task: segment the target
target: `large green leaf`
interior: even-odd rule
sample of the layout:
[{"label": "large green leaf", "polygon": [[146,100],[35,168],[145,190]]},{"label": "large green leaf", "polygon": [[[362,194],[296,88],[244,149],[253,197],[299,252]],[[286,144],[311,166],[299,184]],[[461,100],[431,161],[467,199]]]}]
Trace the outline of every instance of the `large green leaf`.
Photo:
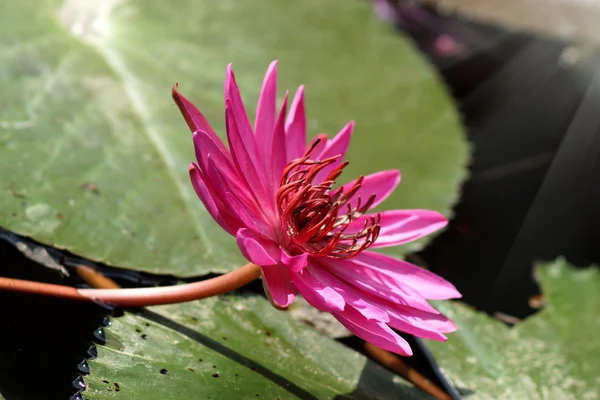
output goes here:
[{"label": "large green leaf", "polygon": [[233,240],[212,221],[193,192],[187,176],[187,166],[193,159],[191,136],[169,94],[174,83],[201,108],[220,133],[224,134],[222,88],[226,63],[233,62],[249,110],[253,110],[266,67],[271,60],[280,59],[280,88],[292,88],[306,83],[310,135],[325,132],[335,134],[349,119],[357,120],[356,135],[349,154],[351,165],[345,179],[387,168],[401,168],[404,182],[385,207],[431,208],[448,213],[465,170],[468,151],[455,110],[440,81],[411,45],[372,15],[368,2],[349,0],[301,0],[287,1],[105,0],[0,0],[0,191],[0,226],[98,261],[143,270],[187,276],[226,271],[244,262]]},{"label": "large green leaf", "polygon": [[362,356],[327,338],[323,337],[304,325],[292,319],[284,312],[276,310],[263,298],[256,296],[229,295],[186,304],[155,307],[138,315],[127,313],[121,318],[113,319],[112,324],[106,331],[106,346],[98,346],[98,358],[89,361],[91,374],[84,379],[88,386],[83,395],[91,400],[117,397],[148,400],[157,399],[293,399],[424,399],[428,397],[418,390]]},{"label": "large green leaf", "polygon": [[438,303],[436,307],[457,323],[460,329],[443,344],[433,342],[429,345],[439,364],[444,368],[459,390],[469,393],[468,399],[596,399],[600,385],[600,342],[597,338],[600,327],[600,275],[596,267],[577,271],[561,260],[547,265],[539,266],[537,272],[540,277],[547,305],[542,311],[512,328],[482,313],[474,311],[459,303]]}]

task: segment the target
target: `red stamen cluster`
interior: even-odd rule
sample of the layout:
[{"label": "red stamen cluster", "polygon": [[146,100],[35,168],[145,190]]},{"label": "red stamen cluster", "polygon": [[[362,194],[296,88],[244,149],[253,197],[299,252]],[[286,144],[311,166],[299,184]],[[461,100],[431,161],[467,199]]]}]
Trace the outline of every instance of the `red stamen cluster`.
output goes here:
[{"label": "red stamen cluster", "polygon": [[[283,224],[293,242],[307,252],[316,256],[327,256],[335,258],[352,258],[370,246],[377,239],[380,229],[380,216],[368,218],[360,231],[347,234],[345,232],[351,222],[366,212],[374,202],[375,195],[370,196],[366,203],[361,206],[361,197],[357,198],[356,206],[352,207],[349,202],[362,185],[363,175],[344,193],[341,187],[331,192],[332,187],[344,168],[348,165],[347,161],[333,169],[322,182],[313,184],[314,179],[319,172],[336,161],[340,155],[321,160],[311,160],[309,156],[321,139],[316,139],[303,156],[288,163],[282,174],[281,184],[276,197]],[[339,212],[345,208],[347,212]]]}]

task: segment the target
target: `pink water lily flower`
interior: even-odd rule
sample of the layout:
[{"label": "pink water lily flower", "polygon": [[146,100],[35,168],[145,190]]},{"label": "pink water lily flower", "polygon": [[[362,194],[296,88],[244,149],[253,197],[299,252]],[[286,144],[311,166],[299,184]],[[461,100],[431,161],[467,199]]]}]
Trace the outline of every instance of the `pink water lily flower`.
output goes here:
[{"label": "pink water lily flower", "polygon": [[222,228],[235,237],[242,254],[249,261],[260,266],[267,295],[275,306],[283,308],[291,304],[298,292],[315,308],[330,313],[349,330],[358,336],[384,349],[403,355],[412,355],[411,347],[392,328],[429,339],[446,341],[445,333],[455,331],[457,327],[428,303],[427,299],[449,299],[461,296],[454,286],[435,274],[404,261],[366,250],[403,244],[422,237],[445,226],[448,222],[440,213],[427,210],[397,210],[372,213],[367,212],[386,199],[400,182],[400,171],[390,170],[363,176],[336,189],[332,187],[348,162],[342,161],[349,144],[354,124],[350,121],[333,139],[320,134],[306,146],[307,127],[303,86],[298,89],[287,113],[287,92],[280,110],[276,110],[277,60],[267,70],[258,102],[254,127],[250,122],[230,65],[226,69],[225,94],[225,116],[228,147],[222,142],[201,112],[174,87],[173,96],[192,132],[197,162],[190,165],[189,172],[194,189],[209,213]]}]

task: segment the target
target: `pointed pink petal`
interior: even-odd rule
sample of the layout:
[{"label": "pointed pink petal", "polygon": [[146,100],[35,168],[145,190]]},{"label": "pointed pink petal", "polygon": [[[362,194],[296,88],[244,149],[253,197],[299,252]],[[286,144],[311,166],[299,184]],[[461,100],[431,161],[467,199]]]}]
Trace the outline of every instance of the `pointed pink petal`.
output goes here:
[{"label": "pointed pink petal", "polygon": [[241,137],[245,144],[251,156],[256,160],[256,144],[255,139],[248,116],[246,112],[244,104],[241,97],[240,91],[235,79],[231,64],[229,64],[226,69],[226,79],[224,87],[224,93],[226,102],[226,106],[232,110],[232,114],[236,124],[240,132]]},{"label": "pointed pink petal", "polygon": [[213,139],[222,152],[227,153],[227,149],[225,146],[201,112],[186,98],[178,91],[178,85],[176,84],[172,90],[172,96],[190,129],[193,132],[200,130],[204,131],[213,138]]},{"label": "pointed pink petal", "polygon": [[263,284],[270,300],[278,307],[284,308],[290,305],[296,296],[297,290],[292,281],[289,271],[285,266],[279,265],[275,265],[271,266],[262,266],[263,278]]},{"label": "pointed pink petal", "polygon": [[327,269],[327,270],[341,279],[360,290],[378,297],[398,304],[413,307],[425,311],[433,313],[438,313],[419,292],[403,282],[402,278],[396,275],[383,273],[382,272],[356,260],[360,255],[351,259],[339,260],[330,259],[320,261]]},{"label": "pointed pink petal", "polygon": [[239,131],[236,120],[233,116],[231,101],[227,99],[226,115],[227,135],[234,163],[237,168],[238,175],[244,178],[248,187],[252,188],[256,203],[268,209],[272,209],[274,205],[274,200],[273,196],[268,196],[263,181],[264,174],[262,169],[257,170],[257,165],[251,157]]},{"label": "pointed pink petal", "polygon": [[300,86],[293,100],[285,126],[287,142],[287,160],[289,161],[301,157],[305,151],[306,143],[306,119],[304,103],[304,86]]},{"label": "pointed pink petal", "polygon": [[334,317],[343,325],[355,335],[385,350],[390,351],[405,356],[412,356],[412,351],[409,344],[397,334],[393,331],[384,323],[367,319],[356,310],[351,307],[347,307],[342,313],[333,313]]},{"label": "pointed pink petal", "polygon": [[273,239],[274,235],[273,229],[271,224],[264,214],[259,206],[254,202],[252,193],[248,193],[244,186],[240,188],[235,186],[236,181],[233,179],[228,179],[222,174],[223,170],[219,168],[213,161],[210,153],[207,160],[207,176],[209,177],[213,187],[224,204],[227,212],[233,216],[237,222],[237,227],[247,227],[258,232],[268,238]]},{"label": "pointed pink petal", "polygon": [[386,312],[378,308],[369,302],[362,298],[361,292],[350,285],[334,276],[321,266],[315,262],[312,262],[310,266],[308,267],[311,274],[320,281],[329,286],[341,295],[347,304],[354,308],[364,316],[369,319],[377,320],[381,322],[389,322],[389,317]]},{"label": "pointed pink petal", "polygon": [[446,226],[448,222],[446,218],[441,214],[437,212],[428,210],[394,210],[381,213],[381,229],[377,241],[373,244],[372,248],[401,245],[418,239],[436,231]]},{"label": "pointed pink petal", "polygon": [[255,126],[256,141],[258,146],[259,155],[267,171],[271,169],[271,151],[273,139],[276,111],[277,77],[277,61],[273,61],[268,68],[263,83],[257,107]]},{"label": "pointed pink petal", "polygon": [[344,160],[345,154],[349,145],[354,125],[354,121],[350,121],[333,139],[327,141],[323,149],[320,153],[315,153],[312,158],[320,160],[333,156],[342,155],[336,161],[321,170],[315,177],[315,182],[321,182],[326,178],[328,174],[340,165]]},{"label": "pointed pink petal", "polygon": [[244,257],[249,261],[257,265],[262,266],[278,265],[278,261],[280,257],[280,251],[277,245],[269,239],[263,237],[249,229],[241,228],[236,232],[236,242]]},{"label": "pointed pink petal", "polygon": [[189,173],[193,188],[209,213],[212,217],[224,230],[233,235],[235,234],[235,231],[227,225],[219,211],[219,208],[213,196],[208,188],[203,175],[198,166],[193,163],[191,163],[189,167]]},{"label": "pointed pink petal", "polygon": [[206,159],[209,153],[212,155],[214,161],[222,167],[220,168],[225,168],[236,174],[233,168],[231,156],[228,151],[224,152],[217,142],[215,142],[213,137],[205,131],[201,130],[197,130],[192,135],[196,158],[201,169],[204,171],[206,170]]},{"label": "pointed pink petal", "polygon": [[376,273],[387,277],[405,286],[410,286],[427,299],[442,300],[462,297],[461,295],[452,284],[441,277],[427,270],[401,260],[381,254],[369,251],[365,251],[360,254],[349,261],[354,264],[354,269],[364,269],[363,274]]},{"label": "pointed pink petal", "polygon": [[456,324],[451,320],[441,314],[433,314],[412,308],[401,306],[394,306],[392,312],[396,315],[403,315],[410,320],[411,324],[419,326],[423,329],[445,333],[455,332],[457,328]]},{"label": "pointed pink petal", "polygon": [[[243,178],[239,176],[237,171],[229,154],[222,153],[218,147],[207,133],[203,131],[196,131],[193,135],[193,141],[197,159],[201,169],[213,182],[213,187],[220,188],[225,182],[227,185],[227,190],[229,190],[245,204],[249,207],[253,204],[253,194],[247,186]],[[209,157],[214,165],[213,170],[218,171],[221,178],[218,183],[215,183],[215,177],[208,165]]]},{"label": "pointed pink petal", "polygon": [[270,176],[271,184],[271,192],[274,197],[280,186],[281,175],[285,167],[289,160],[287,158],[285,126],[285,117],[287,109],[288,92],[286,91],[280,111],[275,124],[272,143],[271,153],[271,172]]},{"label": "pointed pink petal", "polygon": [[430,329],[427,325],[422,323],[418,318],[414,318],[407,314],[397,313],[392,311],[388,313],[391,320],[387,325],[399,330],[422,338],[439,341],[446,341],[447,337],[442,333],[434,329]]},{"label": "pointed pink petal", "polygon": [[392,210],[379,213],[366,214],[359,217],[348,226],[346,232],[351,233],[359,231],[364,227],[366,220],[380,215],[380,232],[376,242],[370,247],[373,248],[396,246],[408,243],[430,234],[446,226],[448,222],[444,216],[434,211],[426,210]]},{"label": "pointed pink petal", "polygon": [[330,287],[317,280],[306,268],[297,273],[291,273],[292,280],[295,286],[310,305],[322,311],[329,312],[344,310],[345,302],[342,296]]},{"label": "pointed pink petal", "polygon": [[302,270],[307,265],[308,253],[303,253],[299,255],[290,255],[285,249],[281,248],[281,255],[280,262],[293,272],[298,272]]},{"label": "pointed pink petal", "polygon": [[[400,182],[400,171],[396,170],[386,170],[365,176],[361,185],[361,186],[353,197],[350,203],[353,207],[357,205],[357,199],[360,197],[362,205],[368,200],[371,195],[375,194],[375,200],[370,208],[373,208],[382,203],[393,192]],[[354,184],[357,181],[355,180],[342,186],[344,191],[348,191]],[[362,223],[364,224],[364,219]]]}]

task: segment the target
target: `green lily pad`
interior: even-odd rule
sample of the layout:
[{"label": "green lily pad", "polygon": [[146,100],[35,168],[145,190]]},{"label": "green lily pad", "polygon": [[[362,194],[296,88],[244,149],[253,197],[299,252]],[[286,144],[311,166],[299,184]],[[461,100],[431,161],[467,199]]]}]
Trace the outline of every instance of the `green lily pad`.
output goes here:
[{"label": "green lily pad", "polygon": [[600,328],[600,274],[597,267],[577,271],[562,260],[537,267],[547,305],[543,310],[512,328],[480,312],[476,312],[461,304],[448,302],[435,304],[437,308],[458,324],[459,330],[444,344],[431,342],[429,346],[441,367],[445,369],[457,388],[462,391],[467,399],[597,399],[600,383],[600,342],[596,339]]},{"label": "green lily pad", "polygon": [[83,393],[84,397],[93,400],[119,397],[131,399],[277,399],[425,399],[429,397],[403,380],[344,346],[320,335],[313,330],[294,320],[285,312],[276,310],[259,296],[228,295],[185,304],[154,307],[137,315],[126,313],[123,317],[114,319],[110,327],[105,329],[106,345],[98,347],[98,358],[89,361],[91,374],[85,377],[87,388]]},{"label": "green lily pad", "polygon": [[440,80],[411,44],[374,16],[367,2],[340,0],[249,1],[141,0],[0,1],[0,171],[0,226],[94,260],[134,269],[187,276],[228,271],[244,263],[234,240],[215,224],[193,192],[186,170],[193,157],[191,134],[170,97],[170,87],[179,81],[181,90],[200,107],[219,133],[224,135],[224,110],[222,92],[226,63],[233,62],[249,110],[253,110],[268,62],[280,59],[280,91],[306,83],[310,136],[324,132],[334,135],[351,118],[358,122],[348,158],[352,163],[344,177],[349,180],[381,169],[398,168],[403,172],[403,184],[384,206],[388,208],[429,208],[448,213],[464,174],[469,151],[455,109]]}]

